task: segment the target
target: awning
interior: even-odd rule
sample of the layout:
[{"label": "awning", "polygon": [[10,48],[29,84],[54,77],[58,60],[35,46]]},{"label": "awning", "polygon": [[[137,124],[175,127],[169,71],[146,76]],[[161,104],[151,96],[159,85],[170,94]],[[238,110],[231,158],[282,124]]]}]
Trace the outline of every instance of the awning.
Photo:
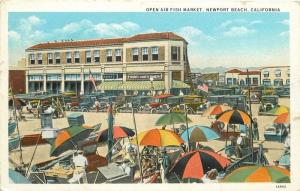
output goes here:
[{"label": "awning", "polygon": [[161,90],[165,89],[164,82],[165,81],[154,81],[153,80],[152,85],[150,81],[125,81],[121,87],[121,88],[125,90],[151,90],[153,87],[153,90]]},{"label": "awning", "polygon": [[[101,90],[152,90],[150,89],[157,90],[164,90],[165,88],[165,82],[163,81],[153,81],[152,83],[149,81],[128,81],[124,82],[120,81],[106,81],[97,86],[97,88]],[[171,88],[176,88],[181,89],[186,88],[190,88],[190,86],[181,81],[173,80],[172,83]]]},{"label": "awning", "polygon": [[97,89],[104,90],[122,90],[121,86],[123,82],[121,81],[106,81],[102,82],[99,86],[98,84]]}]

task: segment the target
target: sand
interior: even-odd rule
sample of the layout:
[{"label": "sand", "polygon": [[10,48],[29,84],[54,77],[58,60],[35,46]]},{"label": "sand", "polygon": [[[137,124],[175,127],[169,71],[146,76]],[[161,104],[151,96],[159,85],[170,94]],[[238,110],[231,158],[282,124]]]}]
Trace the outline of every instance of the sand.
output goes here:
[{"label": "sand", "polygon": [[[271,124],[275,117],[273,116],[257,116],[259,104],[252,104],[252,111],[253,117],[257,117],[258,121],[260,140],[259,142],[263,141],[264,148],[267,148],[266,156],[271,164],[276,160],[282,155],[284,151],[284,147],[283,143],[268,141],[264,141],[263,133],[266,125]],[[140,132],[154,128],[156,120],[162,115],[160,114],[140,114],[135,114],[138,132]],[[30,115],[26,115],[27,121],[23,121],[19,123],[20,133],[21,135],[25,135],[34,133],[38,133],[40,130],[40,119],[35,119]],[[94,125],[98,123],[102,123],[101,131],[107,128],[107,113],[100,113],[90,112],[88,113],[84,113],[84,116],[86,124]],[[46,144],[44,145],[39,145],[36,151],[36,153],[33,159],[33,164],[47,160],[49,160],[50,145]],[[134,129],[133,122],[133,118],[131,113],[117,113],[115,117],[115,124],[123,125],[130,128]],[[212,119],[199,115],[189,115],[189,117],[193,122],[188,125],[193,125],[197,124],[209,126]],[[23,148],[23,159],[25,163],[29,163],[31,158],[34,151],[34,146]],[[67,118],[61,118],[59,119],[53,119],[53,124],[54,128],[64,128],[68,126]],[[217,151],[223,148],[226,142],[223,141],[216,140],[204,144],[211,147]],[[10,152],[9,156],[11,160],[18,164],[19,164],[20,152],[17,150]],[[290,106],[290,102],[288,98],[279,98],[279,104],[282,105]],[[107,146],[103,146],[98,148],[98,150],[102,156],[105,156],[107,151]],[[254,141],[254,146],[257,146],[258,141]],[[171,128],[171,126],[167,126],[167,128]],[[67,114],[71,114],[68,111]]]}]

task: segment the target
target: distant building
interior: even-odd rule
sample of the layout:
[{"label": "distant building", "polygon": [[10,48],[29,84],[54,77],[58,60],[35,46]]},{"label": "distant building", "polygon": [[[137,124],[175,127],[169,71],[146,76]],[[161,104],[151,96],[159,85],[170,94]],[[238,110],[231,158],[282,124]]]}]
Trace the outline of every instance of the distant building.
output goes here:
[{"label": "distant building", "polygon": [[261,69],[261,73],[262,85],[279,86],[285,85],[289,85],[290,83],[290,67],[288,66],[273,66],[271,67],[265,67]]},{"label": "distant building", "polygon": [[9,67],[9,71],[8,75],[9,79],[8,80],[9,84],[8,84],[14,94],[18,94],[25,93],[26,91],[26,74],[25,76],[26,70],[25,66],[26,62],[26,60],[27,59],[23,58],[22,59],[18,61],[17,65],[10,65]]},{"label": "distant building", "polygon": [[225,72],[225,84],[228,85],[238,85],[239,83],[239,74],[243,71],[236,69],[232,69],[230,70]]},{"label": "distant building", "polygon": [[[248,75],[247,73],[247,72],[244,71],[239,73],[239,85],[243,86],[244,85],[248,85],[248,84],[256,86],[261,84],[261,72],[259,71],[248,71]],[[247,75],[248,76],[250,77],[248,79]]]},{"label": "distant building", "polygon": [[204,73],[206,74],[202,74],[200,78],[202,82],[208,85],[209,86],[219,85],[219,73]]}]

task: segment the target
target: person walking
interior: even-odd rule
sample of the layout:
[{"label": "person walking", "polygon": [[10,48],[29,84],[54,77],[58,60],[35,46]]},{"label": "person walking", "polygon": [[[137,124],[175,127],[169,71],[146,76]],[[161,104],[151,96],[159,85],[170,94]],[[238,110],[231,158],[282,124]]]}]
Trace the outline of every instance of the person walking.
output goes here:
[{"label": "person walking", "polygon": [[96,112],[99,112],[100,108],[100,102],[98,100],[97,98],[95,102]]},{"label": "person walking", "polygon": [[259,132],[258,127],[257,118],[254,118],[253,121],[253,139],[255,140],[259,140]]},{"label": "person walking", "polygon": [[168,173],[171,167],[171,160],[166,151],[166,150],[165,148],[162,152],[163,156],[162,165],[162,183],[168,183]]}]

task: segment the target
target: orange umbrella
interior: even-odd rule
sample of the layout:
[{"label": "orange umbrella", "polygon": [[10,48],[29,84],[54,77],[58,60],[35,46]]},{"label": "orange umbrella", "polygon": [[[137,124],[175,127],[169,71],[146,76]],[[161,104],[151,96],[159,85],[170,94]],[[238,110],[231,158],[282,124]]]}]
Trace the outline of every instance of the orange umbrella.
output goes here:
[{"label": "orange umbrella", "polygon": [[224,105],[213,105],[215,106],[211,106],[202,114],[205,116],[216,115],[220,114],[225,111],[232,109],[230,106]]},{"label": "orange umbrella", "polygon": [[273,122],[277,124],[281,124],[290,123],[290,116],[288,112],[287,113],[279,114],[281,115],[277,116]]},{"label": "orange umbrella", "polygon": [[[138,134],[138,144],[141,145],[145,145],[150,146],[148,145],[160,147],[167,146],[179,146],[183,143],[184,143],[183,139],[177,135],[177,134],[172,131],[168,130],[156,129],[150,129],[152,130],[145,131]],[[136,144],[135,138],[132,142],[134,144]]]},{"label": "orange umbrella", "polygon": [[234,110],[229,110],[222,113],[220,115],[217,119],[219,121],[224,122],[222,123],[239,124],[249,124],[253,121],[252,120],[249,114],[243,111],[236,109],[232,109]]}]

